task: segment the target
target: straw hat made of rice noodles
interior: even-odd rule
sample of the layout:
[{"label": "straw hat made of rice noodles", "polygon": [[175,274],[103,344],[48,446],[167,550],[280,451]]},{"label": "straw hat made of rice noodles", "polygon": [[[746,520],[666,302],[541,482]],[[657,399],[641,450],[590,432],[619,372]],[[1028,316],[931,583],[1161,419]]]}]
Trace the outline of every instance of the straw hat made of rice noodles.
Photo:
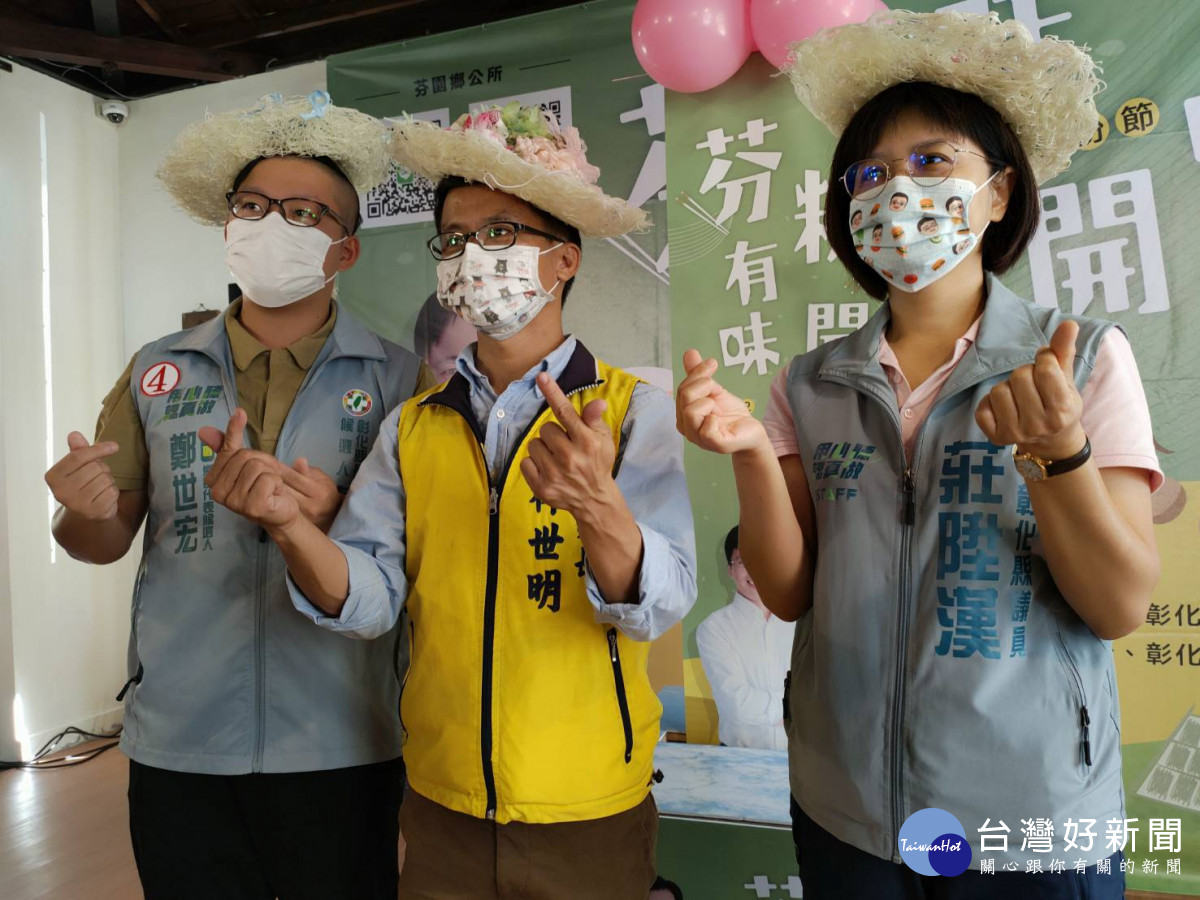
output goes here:
[{"label": "straw hat made of rice noodles", "polygon": [[335,162],[359,193],[367,192],[385,180],[390,174],[391,163],[387,148],[388,130],[384,122],[357,110],[333,105],[325,91],[316,91],[306,97],[284,98],[278,94],[265,97],[254,107],[210,116],[187,127],[179,136],[156,173],[179,207],[195,220],[210,225],[224,225],[228,216],[226,196],[236,175],[250,162],[258,158],[280,156],[325,157]]},{"label": "straw hat made of rice noodles", "polygon": [[536,106],[523,107],[515,101],[503,108],[494,107],[461,117],[448,128],[409,117],[394,121],[391,153],[398,165],[436,183],[446,176],[456,176],[517,197],[578,229],[583,237],[606,238],[649,228],[649,216],[642,210],[604,192],[596,183],[600,170],[586,161],[586,148],[576,128],[560,128],[554,116]]},{"label": "straw hat made of rice noodles", "polygon": [[887,88],[903,82],[928,82],[976,95],[993,107],[1014,131],[1026,151],[1039,185],[1066,170],[1075,151],[1088,142],[1097,128],[1098,114],[1094,97],[1103,87],[1098,77],[1098,68],[1085,49],[1047,35],[1038,42],[1019,20],[1001,21],[996,13],[972,14],[953,12],[917,13],[888,9],[874,14],[864,23],[824,29],[808,39],[792,44],[789,59],[781,71],[791,79],[799,100],[836,136],[841,134],[855,113],[868,101]]}]

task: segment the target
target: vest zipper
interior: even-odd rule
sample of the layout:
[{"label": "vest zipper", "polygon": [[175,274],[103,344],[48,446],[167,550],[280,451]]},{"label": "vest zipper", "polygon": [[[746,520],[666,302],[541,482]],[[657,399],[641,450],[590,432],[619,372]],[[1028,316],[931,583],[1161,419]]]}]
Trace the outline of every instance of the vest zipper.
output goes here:
[{"label": "vest zipper", "polygon": [[1067,670],[1073,693],[1080,711],[1079,718],[1079,725],[1081,732],[1081,758],[1088,767],[1092,767],[1092,760],[1090,740],[1090,716],[1087,705],[1083,682],[1073,658],[1070,653],[1061,632],[1056,630],[1056,642],[1060,649],[1061,657]]},{"label": "vest zipper", "polygon": [[908,466],[902,476],[903,518],[903,525],[910,526],[915,524],[915,474],[912,468]]},{"label": "vest zipper", "polygon": [[786,723],[790,723],[790,701],[791,669],[785,675],[782,707],[782,721]]},{"label": "vest zipper", "polygon": [[892,819],[897,843],[902,821],[904,805],[902,800],[903,782],[902,774],[904,737],[901,733],[906,700],[906,671],[908,629],[912,590],[911,558],[913,533],[915,525],[915,500],[916,482],[913,466],[906,466],[901,478],[902,508],[902,524],[900,562],[900,601],[898,614],[895,683],[893,695],[893,733],[891,753]]},{"label": "vest zipper", "polygon": [[[915,521],[915,504],[916,481],[913,465],[907,465],[901,477],[902,510],[901,563],[900,588],[901,593],[898,623],[895,688],[893,699],[893,734],[895,735],[903,721],[906,698],[906,684],[905,675],[909,618],[908,611],[911,604],[911,547]],[[903,736],[893,737],[892,756],[892,807],[893,828],[896,835],[900,832],[904,805],[902,801],[903,781]]]},{"label": "vest zipper", "polygon": [[260,528],[258,540],[255,591],[255,643],[254,647],[255,681],[255,746],[251,770],[256,773],[261,772],[265,745],[265,655],[266,600],[265,596],[266,558],[268,551],[268,537],[265,529]]},{"label": "vest zipper", "polygon": [[114,699],[118,702],[123,701],[128,691],[132,685],[141,683],[144,673],[143,665],[140,661],[135,674],[127,680]]},{"label": "vest zipper", "polygon": [[398,702],[397,713],[402,732],[401,747],[407,739],[407,730],[404,724],[402,709],[403,694],[407,684],[408,675],[411,670],[411,661],[415,644],[415,624],[410,617],[408,621],[410,638],[409,655],[409,665],[401,677],[398,666],[399,642],[403,637],[402,633],[398,634],[398,640],[396,650],[396,659],[394,664],[400,689],[400,697]]},{"label": "vest zipper", "polygon": [[619,707],[625,742],[624,759],[626,764],[630,763],[633,749],[633,733],[624,680],[619,658],[617,629],[611,626],[607,632],[609,655],[613,670],[616,694]]},{"label": "vest zipper", "polygon": [[488,820],[495,820],[498,801],[492,764],[493,735],[492,716],[493,665],[498,569],[499,535],[499,490],[494,484],[489,486],[489,528],[484,619],[481,719],[481,750],[483,774],[487,798],[486,816]]},{"label": "vest zipper", "polygon": [[[484,620],[481,715],[481,756],[486,795],[486,819],[495,820],[498,803],[492,759],[493,743],[492,698],[499,545],[499,509],[502,490],[518,448],[544,415],[549,406],[543,405],[514,443],[512,455],[507,459],[498,477],[494,481],[487,463],[483,440],[478,441],[485,471],[488,475],[489,489],[489,527]],[[468,423],[478,438],[477,427],[468,418]]]}]

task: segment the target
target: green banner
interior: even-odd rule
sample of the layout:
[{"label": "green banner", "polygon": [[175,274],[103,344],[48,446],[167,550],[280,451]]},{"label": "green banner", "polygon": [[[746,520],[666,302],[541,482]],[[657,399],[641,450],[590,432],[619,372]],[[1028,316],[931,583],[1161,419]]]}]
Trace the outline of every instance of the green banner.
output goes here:
[{"label": "green banner", "polygon": [[[1131,888],[1200,893],[1200,718],[1190,714],[1200,698],[1200,381],[1200,313],[1191,301],[1200,278],[1200,256],[1192,246],[1191,214],[1200,204],[1200,6],[1189,0],[1151,0],[1133,5],[1115,0],[973,0],[952,4],[914,0],[903,6],[925,12],[948,8],[1020,19],[1036,35],[1054,35],[1091,47],[1108,86],[1097,101],[1104,118],[1088,151],[1077,154],[1070,170],[1043,188],[1043,224],[1024,261],[1003,278],[1009,287],[1036,304],[1117,321],[1131,338],[1148,396],[1167,484],[1154,499],[1163,575],[1147,624],[1114,647],[1121,687],[1128,815],[1140,829],[1126,850]],[[820,220],[827,177],[834,140],[795,99],[789,83],[757,55],[721,88],[699,95],[667,94],[672,337],[677,358],[690,346],[719,360],[718,378],[762,414],[771,379],[794,355],[854,329],[876,308],[829,255]],[[722,545],[727,531],[737,522],[738,506],[728,460],[688,447],[686,462],[696,521],[700,599],[685,625],[685,684],[689,741],[717,741],[717,711],[694,638],[698,624],[728,603],[733,590]],[[731,879],[727,896],[738,895]]]}]

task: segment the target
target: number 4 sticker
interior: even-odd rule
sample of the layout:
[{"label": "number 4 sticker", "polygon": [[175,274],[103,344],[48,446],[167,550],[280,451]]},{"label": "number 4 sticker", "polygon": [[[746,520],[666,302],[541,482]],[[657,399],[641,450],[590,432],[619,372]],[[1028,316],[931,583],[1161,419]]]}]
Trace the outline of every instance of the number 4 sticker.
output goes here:
[{"label": "number 4 sticker", "polygon": [[167,362],[160,362],[151,366],[142,376],[140,386],[142,393],[149,397],[155,397],[170,393],[178,384],[180,380],[180,371],[174,364]]}]

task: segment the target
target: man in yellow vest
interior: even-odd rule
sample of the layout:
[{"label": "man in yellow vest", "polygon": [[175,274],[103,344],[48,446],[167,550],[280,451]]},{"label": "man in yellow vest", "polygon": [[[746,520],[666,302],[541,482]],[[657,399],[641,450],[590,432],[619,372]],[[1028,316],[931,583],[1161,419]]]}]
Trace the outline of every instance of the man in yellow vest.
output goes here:
[{"label": "man in yellow vest", "polygon": [[[562,129],[541,109],[512,106],[463,117],[446,131],[415,120],[396,125],[392,151],[400,164],[438,183],[431,253],[438,261],[438,299],[477,328],[478,341],[461,352],[449,381],[406,402],[385,423],[328,536],[306,522],[274,471],[240,451],[220,455],[209,476],[213,497],[262,525],[282,550],[289,567],[295,606],[319,625],[361,639],[387,632],[405,605],[410,617],[411,664],[401,706],[410,789],[400,820],[408,846],[399,890],[405,898],[562,897],[645,900],[653,883],[657,813],[649,791],[661,709],[646,675],[648,643],[681,619],[695,600],[695,555],[691,513],[670,396],[595,358],[562,328],[562,307],[581,260],[581,236],[612,237],[645,225],[644,213],[600,191],[576,129]],[[235,433],[223,445],[242,446]]]}]

